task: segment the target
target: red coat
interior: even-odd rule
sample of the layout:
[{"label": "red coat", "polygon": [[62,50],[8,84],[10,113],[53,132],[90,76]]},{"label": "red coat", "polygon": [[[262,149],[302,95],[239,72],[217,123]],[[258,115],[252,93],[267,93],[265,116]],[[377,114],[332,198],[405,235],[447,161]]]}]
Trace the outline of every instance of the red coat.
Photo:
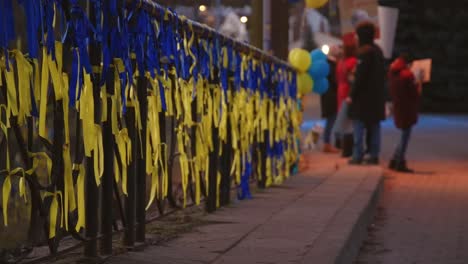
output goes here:
[{"label": "red coat", "polygon": [[396,128],[404,129],[409,128],[418,122],[418,116],[420,97],[414,75],[407,66],[406,62],[403,59],[399,58],[392,63],[389,73],[390,91],[393,102],[394,120]]},{"label": "red coat", "polygon": [[355,57],[351,57],[349,58],[343,59],[338,62],[336,69],[336,77],[338,86],[337,103],[338,108],[338,112],[341,107],[343,102],[349,95],[350,89],[351,87],[348,79],[349,75],[353,70],[356,66],[357,62],[357,58]]}]

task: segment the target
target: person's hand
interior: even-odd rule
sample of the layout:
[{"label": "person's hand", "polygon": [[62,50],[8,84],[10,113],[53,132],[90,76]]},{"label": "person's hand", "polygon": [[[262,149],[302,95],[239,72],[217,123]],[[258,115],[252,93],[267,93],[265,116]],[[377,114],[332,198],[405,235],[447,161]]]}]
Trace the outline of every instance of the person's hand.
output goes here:
[{"label": "person's hand", "polygon": [[347,97],[345,101],[349,104],[353,103],[352,102],[352,101],[351,97]]}]

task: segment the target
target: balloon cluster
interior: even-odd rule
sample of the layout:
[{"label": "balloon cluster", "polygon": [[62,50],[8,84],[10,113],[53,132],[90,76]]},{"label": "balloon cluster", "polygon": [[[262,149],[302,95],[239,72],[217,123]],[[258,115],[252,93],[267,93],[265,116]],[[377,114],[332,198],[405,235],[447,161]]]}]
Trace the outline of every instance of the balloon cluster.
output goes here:
[{"label": "balloon cluster", "polygon": [[327,61],[327,55],[323,53],[320,49],[313,50],[310,54],[306,50],[295,48],[289,54],[288,60],[293,67],[298,71],[297,80],[298,96],[302,96],[311,92],[321,95],[327,92],[329,85],[327,77],[330,72],[330,67]]}]

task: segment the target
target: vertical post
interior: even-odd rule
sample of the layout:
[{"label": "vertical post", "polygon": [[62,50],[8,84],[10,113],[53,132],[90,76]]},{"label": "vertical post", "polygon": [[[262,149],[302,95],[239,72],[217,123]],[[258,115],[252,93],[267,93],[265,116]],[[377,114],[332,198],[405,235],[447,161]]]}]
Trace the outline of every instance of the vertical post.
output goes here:
[{"label": "vertical post", "polygon": [[216,211],[217,206],[216,202],[217,202],[218,193],[217,186],[217,179],[219,150],[219,133],[218,129],[213,126],[212,130],[213,144],[213,150],[209,156],[210,163],[209,164],[208,191],[207,201],[206,206],[206,210],[210,213]]},{"label": "vertical post", "polygon": [[124,245],[129,248],[133,248],[135,241],[135,227],[136,205],[136,176],[137,162],[136,158],[137,150],[137,142],[136,138],[137,136],[135,124],[135,111],[134,107],[127,107],[126,119],[126,123],[128,131],[128,135],[130,139],[132,147],[131,150],[131,161],[128,167],[127,178],[127,192],[128,194],[125,198],[125,212],[126,216],[127,224],[124,235]]},{"label": "vertical post", "polygon": [[[209,159],[208,184],[207,182],[208,188],[208,192],[206,204],[206,211],[210,213],[216,211],[217,205],[218,190],[217,187],[217,180],[219,157],[219,129],[214,126],[213,125],[212,129],[213,151],[209,155]],[[213,94],[213,89],[211,85],[209,85],[209,92]],[[215,76],[217,73],[217,69],[215,69]]]},{"label": "vertical post", "polygon": [[[94,258],[98,257],[97,246],[98,222],[98,215],[99,193],[98,187],[96,184],[94,172],[94,162],[92,157],[86,157],[86,167],[85,192],[86,196],[85,201],[86,210],[85,223],[85,235],[87,239],[84,250],[84,254],[86,258]],[[96,74],[92,74],[93,90],[95,109],[95,120],[100,120],[99,109],[99,76]],[[94,43],[90,45],[89,52],[91,60],[91,64],[94,66],[100,66],[100,48],[98,44]],[[96,16],[93,4],[88,6],[90,20],[94,20]]]},{"label": "vertical post", "polygon": [[[285,60],[287,59],[289,46],[289,17],[288,0],[275,0],[271,2],[271,18],[275,18],[271,20],[271,33],[272,31],[271,40],[271,45],[274,55],[279,58]],[[287,10],[285,11],[285,6]]]},{"label": "vertical post", "polygon": [[259,142],[257,146],[260,152],[260,155],[257,166],[260,166],[261,170],[260,171],[261,175],[257,175],[259,178],[257,185],[260,189],[262,189],[266,188],[266,166],[267,150],[266,152],[267,147],[266,144],[267,144],[266,140],[267,138],[268,132],[265,131],[261,133],[265,134],[264,135],[264,142]]},{"label": "vertical post", "polygon": [[84,250],[84,254],[86,258],[97,258],[97,242],[96,238],[98,230],[97,217],[98,219],[98,204],[97,200],[98,196],[98,189],[94,177],[94,168],[93,170],[94,163],[93,158],[86,158],[86,180],[85,191],[86,197],[85,204],[86,208],[85,227],[85,236],[87,240],[85,244]]},{"label": "vertical post", "polygon": [[220,185],[220,202],[221,206],[227,205],[230,203],[231,181],[230,171],[231,165],[232,151],[231,124],[230,120],[231,116],[228,116],[227,121],[227,142],[223,143],[222,154],[220,164],[221,168],[220,168],[222,177]]},{"label": "vertical post", "polygon": [[263,16],[262,21],[263,19],[263,49],[268,52],[271,52],[271,4],[272,0],[263,0],[263,13],[262,11]]},{"label": "vertical post", "polygon": [[[108,117],[103,123],[103,147],[105,151],[104,154],[104,168],[102,180],[102,197],[101,214],[102,218],[101,225],[102,238],[101,243],[101,255],[112,255],[112,237],[113,215],[113,195],[114,173],[114,137],[112,133],[112,127],[110,115]],[[113,69],[112,67],[107,77],[106,87],[108,94],[114,94],[114,78]],[[107,110],[112,109],[111,99],[107,98],[105,102],[107,105]]]},{"label": "vertical post", "polygon": [[251,17],[252,25],[251,36],[252,44],[256,47],[262,49],[263,47],[263,27],[264,23],[263,19],[263,0],[252,0],[252,13]]},{"label": "vertical post", "polygon": [[146,157],[146,143],[147,115],[147,81],[146,76],[142,75],[138,77],[137,90],[137,94],[139,102],[142,127],[140,142],[137,142],[138,147],[137,158],[138,163],[136,179],[137,188],[136,207],[137,228],[136,233],[136,240],[141,243],[145,242],[146,205],[146,163],[145,165]]},{"label": "vertical post", "polygon": [[[166,116],[164,111],[162,111],[159,115],[159,123],[160,131],[161,143],[165,144],[167,146],[168,140],[167,142],[166,135]],[[164,215],[165,211],[165,199],[163,194],[165,190],[161,190],[160,195],[157,199],[157,205],[160,215]],[[162,151],[161,153],[162,159],[163,161],[167,161],[167,148],[166,151]],[[159,174],[161,178],[162,177],[164,168],[162,166],[159,170]],[[168,166],[168,164],[164,164],[164,166]],[[161,186],[162,185],[162,181],[160,181]],[[160,89],[165,89],[161,87]]]}]

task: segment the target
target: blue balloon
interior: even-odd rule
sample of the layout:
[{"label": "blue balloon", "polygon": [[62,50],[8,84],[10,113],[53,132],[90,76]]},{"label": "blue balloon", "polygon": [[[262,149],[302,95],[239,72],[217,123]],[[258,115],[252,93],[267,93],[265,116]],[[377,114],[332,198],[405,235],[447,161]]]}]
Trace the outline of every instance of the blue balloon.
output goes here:
[{"label": "blue balloon", "polygon": [[308,71],[314,80],[324,78],[328,76],[330,72],[330,66],[328,62],[326,61],[314,61]]},{"label": "blue balloon", "polygon": [[329,82],[327,78],[320,78],[322,79],[317,79],[314,83],[314,87],[313,92],[317,94],[322,95],[326,93],[328,91],[329,87]]},{"label": "blue balloon", "polygon": [[321,49],[316,49],[311,52],[312,64],[319,61],[327,61],[327,55],[320,50]]}]

